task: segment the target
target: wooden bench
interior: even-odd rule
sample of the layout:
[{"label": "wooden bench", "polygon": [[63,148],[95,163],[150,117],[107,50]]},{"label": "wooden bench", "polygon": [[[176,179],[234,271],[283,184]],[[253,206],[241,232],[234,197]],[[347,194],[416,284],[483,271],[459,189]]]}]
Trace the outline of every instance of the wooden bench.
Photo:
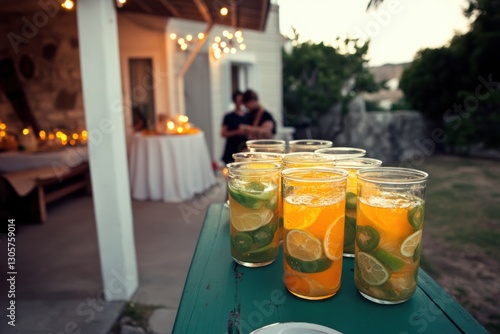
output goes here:
[{"label": "wooden bench", "polygon": [[23,221],[44,223],[47,219],[47,204],[51,203],[68,195],[81,190],[90,193],[91,189],[88,161],[77,166],[73,167],[67,172],[63,174],[51,177],[37,178],[35,181],[35,186],[26,196],[20,196],[5,177],[1,177],[0,192],[0,202],[5,208],[5,214],[15,215],[12,217]]}]

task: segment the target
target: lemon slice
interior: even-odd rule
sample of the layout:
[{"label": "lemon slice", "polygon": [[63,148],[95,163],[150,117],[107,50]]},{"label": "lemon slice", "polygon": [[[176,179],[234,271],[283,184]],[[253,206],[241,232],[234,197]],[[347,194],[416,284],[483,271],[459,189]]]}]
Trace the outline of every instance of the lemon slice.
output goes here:
[{"label": "lemon slice", "polygon": [[355,259],[358,264],[359,270],[360,268],[360,273],[364,281],[366,281],[368,284],[376,286],[384,284],[389,278],[389,274],[386,268],[377,259],[370,255],[364,252],[358,252]]},{"label": "lemon slice", "polygon": [[317,219],[323,209],[322,207],[316,207],[308,206],[310,207],[304,205],[297,208],[293,210],[293,213],[289,214],[286,219],[284,223],[285,228],[290,229],[288,230],[295,229],[304,229],[309,227],[315,223]]},{"label": "lemon slice", "polygon": [[265,208],[258,211],[252,212],[239,212],[236,210],[230,210],[230,219],[231,223],[236,230],[241,231],[253,231],[269,223],[273,217],[274,213],[270,210]]},{"label": "lemon slice", "polygon": [[407,237],[404,241],[401,246],[400,250],[402,255],[408,257],[413,257],[413,256],[418,245],[420,244],[422,235],[422,231],[420,230]]},{"label": "lemon slice", "polygon": [[291,230],[287,233],[286,240],[286,244],[287,250],[289,255],[303,261],[309,261],[316,260],[321,258],[322,252],[322,248],[321,241],[304,231],[300,230]]},{"label": "lemon slice", "polygon": [[326,230],[325,237],[323,243],[325,254],[330,260],[336,261],[342,257],[343,249],[343,245],[344,239],[338,237],[339,231],[335,229],[338,228],[337,224],[340,224],[343,217],[340,217],[332,223]]}]

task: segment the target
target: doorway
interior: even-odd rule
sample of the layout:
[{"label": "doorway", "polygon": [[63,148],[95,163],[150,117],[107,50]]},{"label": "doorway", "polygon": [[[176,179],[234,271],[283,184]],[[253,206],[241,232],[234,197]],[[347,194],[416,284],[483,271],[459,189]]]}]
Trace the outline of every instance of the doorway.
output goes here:
[{"label": "doorway", "polygon": [[138,122],[142,122],[142,128],[146,128],[151,130],[154,128],[155,120],[154,89],[153,67],[152,58],[142,58],[140,59],[129,59],[130,92],[132,107],[132,118],[134,121],[134,127],[136,130],[141,128],[141,124]]}]

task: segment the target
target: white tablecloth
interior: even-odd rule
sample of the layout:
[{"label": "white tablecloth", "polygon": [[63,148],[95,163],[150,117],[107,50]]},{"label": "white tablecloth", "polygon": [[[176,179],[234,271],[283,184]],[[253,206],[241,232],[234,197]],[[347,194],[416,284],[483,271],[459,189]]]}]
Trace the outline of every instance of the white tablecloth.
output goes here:
[{"label": "white tablecloth", "polygon": [[165,202],[179,202],[190,199],[196,194],[202,193],[216,183],[208,148],[202,131],[196,134],[184,135],[148,135],[136,134],[133,141],[130,159],[130,174],[132,198],[140,200],[161,200]]},{"label": "white tablecloth", "polygon": [[83,146],[79,147],[68,147],[57,151],[33,152],[29,152],[9,151],[0,153],[0,172],[15,172],[24,170],[35,169],[46,167],[51,167],[55,169],[62,168],[74,167],[88,160],[88,148]]}]

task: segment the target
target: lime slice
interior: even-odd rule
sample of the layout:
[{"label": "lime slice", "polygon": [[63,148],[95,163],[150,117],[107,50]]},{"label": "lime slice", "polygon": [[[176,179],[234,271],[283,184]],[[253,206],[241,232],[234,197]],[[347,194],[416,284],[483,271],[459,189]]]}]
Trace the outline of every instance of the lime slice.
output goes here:
[{"label": "lime slice", "polygon": [[324,271],[328,269],[333,262],[329,259],[324,257],[316,260],[309,261],[305,261],[301,260],[289,255],[285,256],[286,261],[291,268],[296,271],[304,273],[316,273]]},{"label": "lime slice", "polygon": [[253,209],[259,209],[265,206],[269,206],[268,201],[275,199],[275,203],[277,203],[277,198],[276,191],[271,190],[267,191],[264,191],[265,187],[263,184],[256,182],[250,182],[244,189],[236,188],[230,186],[228,187],[229,195],[238,203],[248,208]]},{"label": "lime slice", "polygon": [[245,252],[249,250],[252,246],[252,237],[245,233],[238,233],[231,237],[231,242],[234,248],[239,252]]},{"label": "lime slice", "polygon": [[262,201],[246,196],[236,189],[229,187],[228,190],[229,190],[229,194],[234,201],[243,206],[250,209],[260,209],[262,206]]},{"label": "lime slice", "polygon": [[274,233],[276,230],[275,228],[276,224],[268,224],[259,228],[254,232],[253,233],[253,243],[258,247],[262,247],[267,245],[271,243],[274,237]]},{"label": "lime slice", "polygon": [[325,233],[325,237],[323,242],[324,252],[328,259],[336,261],[342,257],[343,249],[343,242],[344,242],[343,238],[339,238],[339,233],[336,229],[336,224],[342,224],[342,217],[340,217],[332,223],[327,229]]},{"label": "lime slice", "polygon": [[374,252],[375,257],[385,265],[391,270],[395,272],[396,272],[402,269],[405,264],[404,261],[384,249],[380,248]]},{"label": "lime slice", "polygon": [[349,210],[355,210],[357,205],[357,196],[355,193],[351,192],[347,192],[346,195],[346,209]]},{"label": "lime slice", "polygon": [[378,286],[384,284],[389,278],[389,274],[387,270],[382,263],[372,256],[366,253],[362,252],[357,252],[355,259],[358,265],[362,279],[371,285]]},{"label": "lime slice", "polygon": [[273,197],[272,196],[266,206],[266,208],[267,208],[274,211],[277,208],[278,204],[278,197],[276,196]]},{"label": "lime slice", "polygon": [[287,251],[291,256],[303,261],[309,261],[316,260],[320,258],[322,254],[322,248],[321,241],[304,231],[300,230],[290,230],[286,236],[286,247]]},{"label": "lime slice", "polygon": [[422,231],[421,230],[412,234],[407,238],[404,240],[401,246],[400,250],[402,255],[408,257],[413,257],[415,253],[416,248],[420,245],[422,235]]},{"label": "lime slice", "polygon": [[356,243],[361,250],[366,252],[370,252],[378,246],[380,239],[380,235],[378,231],[374,228],[370,226],[361,226],[357,225],[356,228]]},{"label": "lime slice", "polygon": [[346,215],[345,218],[344,242],[344,247],[348,246],[354,249],[354,245],[356,232],[356,218],[351,217]]},{"label": "lime slice", "polygon": [[424,209],[423,205],[418,205],[412,209],[408,212],[408,220],[410,224],[414,229],[414,230],[418,230],[420,229],[423,222],[424,216]]},{"label": "lime slice", "polygon": [[253,231],[269,223],[274,215],[273,211],[265,208],[255,212],[246,212],[242,213],[236,210],[230,210],[230,221],[232,225],[236,230],[241,231]]}]

